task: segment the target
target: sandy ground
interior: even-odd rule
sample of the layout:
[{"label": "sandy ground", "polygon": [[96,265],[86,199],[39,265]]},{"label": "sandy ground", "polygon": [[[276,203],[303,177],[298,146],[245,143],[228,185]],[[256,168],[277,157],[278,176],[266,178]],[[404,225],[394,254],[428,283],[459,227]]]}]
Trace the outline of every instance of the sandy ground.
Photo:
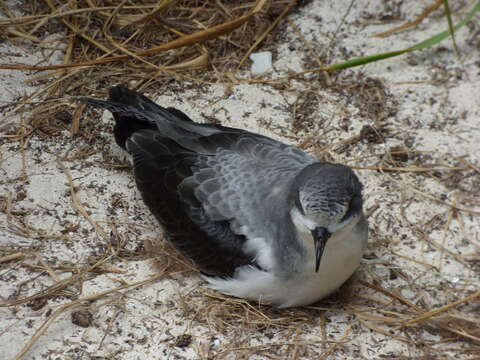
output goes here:
[{"label": "sandy ground", "polygon": [[[296,144],[311,144],[307,151],[317,151],[320,157],[354,166],[364,185],[365,207],[371,224],[367,260],[351,282],[333,297],[309,308],[278,310],[225,297],[208,290],[199,277],[187,268],[161,240],[163,234],[139,198],[128,164],[112,140],[110,115],[97,116],[92,112],[82,120],[80,129],[93,129],[94,137],[71,137],[67,130],[53,134],[38,131],[22,140],[7,136],[28,116],[5,117],[19,96],[35,91],[36,85],[24,82],[33,74],[0,70],[0,109],[3,113],[0,152],[0,257],[20,253],[26,256],[0,263],[0,359],[14,359],[35,335],[39,335],[22,358],[29,359],[374,359],[386,358],[419,359],[472,359],[480,357],[480,302],[477,296],[432,317],[399,329],[398,325],[473,294],[480,289],[480,100],[480,16],[456,34],[461,62],[448,41],[434,48],[343,72],[291,80],[288,86],[247,83],[228,89],[220,85],[198,88],[189,84],[167,84],[161,96],[152,94],[162,105],[178,107],[197,121],[218,120],[221,124],[249,129]],[[338,61],[357,56],[408,47],[446,29],[446,21],[437,13],[414,29],[383,40],[369,36],[415,17],[429,4],[411,0],[390,2],[357,1],[336,35],[332,56]],[[273,49],[274,77],[317,67],[316,56],[326,49],[350,2],[314,0],[288,17],[281,40]],[[43,55],[25,44],[4,42],[0,44],[1,62],[37,63]],[[51,34],[60,41],[51,47],[61,54],[63,47],[61,34]],[[157,276],[145,285],[121,288]],[[460,19],[466,8],[462,7],[454,20]],[[87,269],[102,260],[94,272]]]}]

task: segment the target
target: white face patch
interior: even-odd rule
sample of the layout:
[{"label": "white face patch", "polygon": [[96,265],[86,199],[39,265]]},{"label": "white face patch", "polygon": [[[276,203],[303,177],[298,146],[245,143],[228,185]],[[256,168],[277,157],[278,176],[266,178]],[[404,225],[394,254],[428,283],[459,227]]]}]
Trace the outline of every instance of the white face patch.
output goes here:
[{"label": "white face patch", "polygon": [[[335,223],[336,218],[330,218],[326,217],[316,214],[311,217],[306,216],[301,213],[295,206],[290,212],[291,218],[297,229],[301,232],[309,232],[313,230],[318,227],[323,227],[327,228],[330,233],[334,233],[346,227],[350,224],[355,224],[360,216],[360,213],[355,216],[349,218],[343,222]],[[343,216],[341,213],[337,217]]]},{"label": "white face patch", "polygon": [[334,224],[331,224],[327,229],[332,233],[336,232],[352,224],[356,224],[361,214],[359,213],[354,216],[353,216],[342,222]]},{"label": "white face patch", "polygon": [[293,222],[297,228],[301,231],[303,227],[304,228],[311,231],[315,229],[315,228],[319,226],[318,224],[304,215],[295,207],[290,211],[290,214]]}]

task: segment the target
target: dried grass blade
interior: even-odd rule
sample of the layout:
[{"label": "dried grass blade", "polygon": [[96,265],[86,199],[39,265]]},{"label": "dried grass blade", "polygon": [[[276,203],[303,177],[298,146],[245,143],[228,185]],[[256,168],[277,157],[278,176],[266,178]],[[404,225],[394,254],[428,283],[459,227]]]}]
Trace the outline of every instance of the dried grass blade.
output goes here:
[{"label": "dried grass blade", "polygon": [[415,318],[405,322],[400,326],[396,329],[401,329],[407,326],[420,322],[424,321],[434,316],[447,311],[452,308],[465,303],[470,302],[480,297],[480,290],[465,298],[451,303],[431,311],[425,313]]},{"label": "dried grass blade", "polygon": [[58,159],[57,162],[59,166],[64,173],[68,181],[70,190],[70,194],[72,198],[72,202],[73,206],[92,226],[101,237],[108,242],[110,238],[106,233],[88,214],[78,198],[75,192],[71,174],[60,159]]},{"label": "dried grass blade", "polygon": [[175,70],[194,69],[198,69],[204,67],[208,64],[208,53],[204,53],[196,57],[174,65],[166,66],[165,67],[166,70]]},{"label": "dried grass blade", "polygon": [[25,257],[25,254],[21,252],[17,252],[12,254],[0,257],[0,264],[3,263],[8,262],[13,260],[22,259]]},{"label": "dried grass blade", "polygon": [[[187,46],[213,39],[219,36],[224,35],[234,30],[252,18],[261,8],[266,1],[260,0],[255,8],[248,14],[235,19],[192,34],[183,36],[167,43],[152,47],[152,48],[135,53],[136,56],[148,55]],[[73,64],[68,64],[45,66],[34,66],[15,64],[0,64],[0,69],[21,70],[51,70],[78,67],[99,65],[116,61],[124,61],[132,57],[130,55],[120,55],[101,59]],[[64,20],[64,22],[70,29],[95,45],[107,53],[109,50],[88,36],[80,32],[80,30]]]},{"label": "dried grass blade", "polygon": [[391,35],[396,32],[407,29],[416,25],[417,25],[423,21],[430,14],[441,6],[444,0],[437,0],[436,2],[429,6],[416,18],[414,20],[393,28],[389,30],[373,35],[375,37],[387,37]]},{"label": "dried grass blade", "polygon": [[124,289],[140,286],[159,279],[163,276],[163,271],[161,273],[144,280],[140,281],[130,284],[125,284],[115,288],[104,291],[104,292],[78,299],[70,303],[61,306],[51,314],[49,318],[39,327],[30,340],[15,357],[14,360],[19,360],[23,358],[23,357],[33,345],[41,336],[44,333],[54,320],[66,310],[75,306],[81,303],[95,300],[99,298]]},{"label": "dried grass blade", "polygon": [[129,25],[133,25],[142,23],[146,23],[155,17],[164,12],[173,4],[173,0],[160,0],[158,5],[156,5],[154,9],[147,14],[138,18],[130,23]]},{"label": "dried grass blade", "polygon": [[406,305],[418,312],[424,312],[424,310],[414,304],[400,295],[394,291],[388,290],[380,287],[376,285],[371,284],[362,280],[357,280],[359,283],[365,286],[375,290],[379,291],[388,296],[397,300],[405,305]]},{"label": "dried grass blade", "polygon": [[31,296],[15,300],[8,301],[4,301],[0,302],[0,307],[16,306],[24,303],[28,302],[57,293],[64,289],[68,286],[80,280],[83,274],[76,274],[72,276],[65,279],[60,280],[47,288]]}]

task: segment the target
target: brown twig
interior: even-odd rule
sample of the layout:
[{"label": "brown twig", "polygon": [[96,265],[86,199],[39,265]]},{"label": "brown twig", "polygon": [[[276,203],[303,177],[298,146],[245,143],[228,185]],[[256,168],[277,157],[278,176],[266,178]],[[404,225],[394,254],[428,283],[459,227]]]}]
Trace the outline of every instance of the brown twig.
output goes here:
[{"label": "brown twig", "polygon": [[60,168],[64,173],[66,177],[69,184],[69,189],[73,207],[89,222],[96,231],[104,240],[108,242],[110,238],[106,233],[90,216],[85,209],[81,202],[77,197],[71,175],[68,169],[64,165],[62,161],[58,157],[57,162]]},{"label": "brown twig", "polygon": [[65,304],[61,306],[51,314],[47,320],[36,330],[34,334],[28,342],[22,349],[15,357],[14,360],[20,360],[43,334],[58,316],[62,314],[63,312],[76,306],[83,302],[87,302],[92,301],[118,291],[123,290],[129,288],[134,288],[157,280],[161,278],[165,274],[161,273],[147,279],[129,284],[122,285],[115,288],[104,291],[93,295],[78,299],[69,303]]},{"label": "brown twig", "polygon": [[415,318],[405,322],[400,326],[396,329],[401,329],[407,326],[409,326],[426,320],[441,313],[445,312],[459,305],[467,303],[472,301],[480,297],[480,291],[478,291],[467,297],[453,302],[444,306],[438,308],[431,311],[426,312]]},{"label": "brown twig", "polygon": [[0,263],[3,263],[19,259],[23,259],[26,255],[24,253],[20,252],[17,252],[12,254],[0,257]]},{"label": "brown twig", "polygon": [[443,3],[443,0],[436,0],[433,4],[429,6],[416,18],[414,20],[393,28],[389,30],[379,33],[372,35],[375,37],[387,37],[393,34],[393,33],[401,31],[417,25],[420,23],[434,11],[438,9]]}]

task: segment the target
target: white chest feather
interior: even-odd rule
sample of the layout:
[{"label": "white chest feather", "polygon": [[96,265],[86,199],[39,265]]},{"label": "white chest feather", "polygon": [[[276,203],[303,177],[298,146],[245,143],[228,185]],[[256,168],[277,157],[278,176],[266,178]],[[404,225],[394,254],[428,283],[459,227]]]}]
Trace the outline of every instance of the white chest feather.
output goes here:
[{"label": "white chest feather", "polygon": [[[281,307],[286,307],[308,305],[330,294],[334,291],[348,279],[359,265],[362,255],[365,242],[364,235],[351,231],[355,223],[336,233],[328,241],[321,261],[319,271],[315,273],[315,258],[313,241],[306,239],[305,243],[307,251],[303,271],[293,273],[287,278],[276,275],[273,271],[263,271],[251,266],[243,266],[238,268],[233,278],[225,279],[210,277],[205,277],[211,288],[226,294],[255,301],[268,302]],[[271,258],[271,253],[263,252],[259,255],[264,263],[268,263],[267,259]],[[304,237],[311,236],[306,231]]]}]

